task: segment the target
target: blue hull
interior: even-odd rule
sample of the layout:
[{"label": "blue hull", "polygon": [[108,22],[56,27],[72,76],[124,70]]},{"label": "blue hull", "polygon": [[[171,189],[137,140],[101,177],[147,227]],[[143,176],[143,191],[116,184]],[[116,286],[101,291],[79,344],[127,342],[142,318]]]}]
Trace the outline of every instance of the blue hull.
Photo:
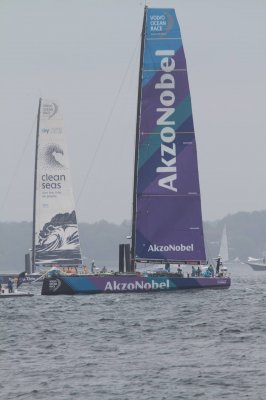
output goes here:
[{"label": "blue hull", "polygon": [[101,293],[111,293],[142,292],[169,291],[187,289],[229,288],[232,280],[228,277],[180,277],[175,274],[151,274],[147,275],[133,274],[104,274],[102,275],[73,275],[69,276],[59,275],[45,278],[43,282],[42,291],[42,295],[54,295],[67,294],[72,295],[74,294],[85,295]]}]

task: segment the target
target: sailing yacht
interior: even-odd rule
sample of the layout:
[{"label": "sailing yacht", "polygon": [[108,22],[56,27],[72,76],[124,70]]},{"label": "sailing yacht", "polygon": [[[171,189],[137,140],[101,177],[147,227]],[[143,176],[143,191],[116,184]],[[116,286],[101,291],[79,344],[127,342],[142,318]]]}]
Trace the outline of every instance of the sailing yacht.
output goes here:
[{"label": "sailing yacht", "polygon": [[40,98],[38,110],[36,142],[34,183],[33,216],[32,257],[32,273],[21,273],[19,276],[18,286],[23,283],[39,281],[43,274],[40,270],[46,271],[57,264],[61,267],[77,267],[82,264],[78,227],[76,216],[67,149],[64,134],[62,110],[58,103],[53,100]]},{"label": "sailing yacht", "polygon": [[[42,295],[110,293],[121,292],[166,291],[172,290],[198,288],[228,288],[231,282],[228,276],[189,275],[183,276],[181,272],[174,273],[169,270],[169,264],[190,264],[194,268],[206,263],[201,206],[195,137],[185,56],[179,27],[174,9],[155,9],[146,7],[144,14],[140,59],[135,150],[132,229],[130,254],[131,260],[129,271],[117,273],[98,273],[65,275],[58,269],[43,280]],[[141,263],[166,265],[166,270],[158,272],[137,272],[137,265]],[[49,250],[52,245],[44,248]]]}]

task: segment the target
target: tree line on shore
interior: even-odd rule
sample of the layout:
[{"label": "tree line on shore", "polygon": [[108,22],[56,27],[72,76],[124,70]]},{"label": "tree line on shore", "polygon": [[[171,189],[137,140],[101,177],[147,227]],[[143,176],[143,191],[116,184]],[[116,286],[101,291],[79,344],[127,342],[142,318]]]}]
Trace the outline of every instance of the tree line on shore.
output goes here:
[{"label": "tree line on shore", "polygon": [[[205,240],[207,257],[211,259],[217,256],[219,251],[223,227],[226,225],[228,238],[229,254],[229,259],[232,261],[238,259],[245,262],[249,256],[258,258],[266,255],[266,209],[265,211],[241,212],[227,216],[220,220],[204,223]],[[119,225],[102,220],[93,224],[85,223],[80,223],[79,228],[82,254],[84,258],[84,263],[88,265],[94,260],[95,265],[103,266],[105,265],[116,269],[118,265],[119,244],[128,242],[126,237],[131,234],[131,225],[130,221],[125,221]],[[0,272],[19,272],[24,270],[24,257],[31,247],[32,239],[32,223],[28,222],[1,222],[0,227]]]}]

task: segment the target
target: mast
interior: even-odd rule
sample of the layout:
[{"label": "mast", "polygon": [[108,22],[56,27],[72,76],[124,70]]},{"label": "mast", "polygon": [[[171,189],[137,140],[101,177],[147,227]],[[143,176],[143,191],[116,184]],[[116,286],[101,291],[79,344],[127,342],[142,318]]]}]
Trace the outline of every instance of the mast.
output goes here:
[{"label": "mast", "polygon": [[138,157],[139,139],[140,124],[141,104],[141,87],[142,81],[143,59],[144,51],[145,31],[147,11],[148,6],[145,6],[144,9],[143,28],[142,26],[141,41],[140,59],[139,70],[138,94],[137,108],[136,127],[135,152],[134,175],[133,194],[133,204],[132,227],[132,236],[131,259],[131,270],[134,271],[135,269],[135,260],[136,234],[136,216],[137,184]]},{"label": "mast", "polygon": [[35,232],[36,212],[36,198],[37,178],[37,169],[38,155],[39,135],[40,115],[41,106],[42,100],[40,97],[39,101],[38,114],[37,119],[36,140],[35,155],[35,159],[34,180],[34,184],[33,205],[33,226],[32,247],[32,272],[35,272],[36,268],[35,267],[35,236],[36,232]]}]

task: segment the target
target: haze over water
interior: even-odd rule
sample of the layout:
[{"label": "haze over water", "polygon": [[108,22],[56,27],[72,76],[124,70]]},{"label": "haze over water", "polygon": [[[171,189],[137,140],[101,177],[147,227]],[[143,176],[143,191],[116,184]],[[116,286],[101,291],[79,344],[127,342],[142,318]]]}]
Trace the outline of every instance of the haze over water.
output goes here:
[{"label": "haze over water", "polygon": [[235,400],[244,399],[261,400],[265,398],[266,380],[266,327],[265,316],[266,294],[266,273],[257,273],[244,265],[235,265],[230,268],[233,286],[228,290],[185,291],[169,293],[115,294],[88,296],[69,296],[49,297],[39,296],[39,288],[34,289],[36,295],[32,298],[1,300],[0,361],[0,391],[4,400],[22,399],[44,400],[48,398],[65,399],[123,400],[202,399],[206,400],[221,399]]}]

